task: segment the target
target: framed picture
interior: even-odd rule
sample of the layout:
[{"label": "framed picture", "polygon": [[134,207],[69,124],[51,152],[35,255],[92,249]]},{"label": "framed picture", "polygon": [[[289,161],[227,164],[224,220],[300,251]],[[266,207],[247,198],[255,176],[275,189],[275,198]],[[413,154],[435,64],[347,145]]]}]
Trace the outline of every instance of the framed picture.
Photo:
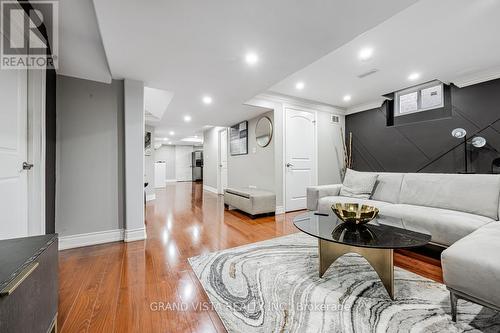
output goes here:
[{"label": "framed picture", "polygon": [[248,121],[244,121],[231,127],[230,128],[230,152],[231,156],[242,155],[248,154]]},{"label": "framed picture", "polygon": [[151,132],[145,132],[145,145],[144,152],[146,156],[150,156],[152,152],[152,151]]}]

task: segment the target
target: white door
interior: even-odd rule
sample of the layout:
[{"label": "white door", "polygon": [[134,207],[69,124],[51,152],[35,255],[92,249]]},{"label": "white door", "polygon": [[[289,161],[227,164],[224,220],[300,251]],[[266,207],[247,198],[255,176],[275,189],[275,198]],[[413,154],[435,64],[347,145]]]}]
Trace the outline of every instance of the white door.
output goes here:
[{"label": "white door", "polygon": [[227,129],[219,131],[219,161],[218,168],[219,172],[218,193],[222,195],[227,187],[228,179],[227,158],[228,152],[228,148],[227,150],[228,144]]},{"label": "white door", "polygon": [[0,70],[0,239],[28,236],[28,194],[27,171],[23,169],[23,162],[27,161],[27,70]]},{"label": "white door", "polygon": [[164,188],[166,184],[166,165],[165,161],[158,161],[160,162],[155,162],[154,167],[154,184],[155,188]]},{"label": "white door", "polygon": [[285,145],[286,149],[285,156],[285,211],[292,211],[306,208],[306,188],[316,184],[316,163],[315,158],[316,144],[315,133],[316,129],[315,122],[315,113],[291,109],[286,109],[285,130]]},{"label": "white door", "polygon": [[177,145],[175,152],[176,160],[175,164],[176,166],[176,181],[192,181],[192,157],[191,153],[193,152],[193,146],[181,146]]}]

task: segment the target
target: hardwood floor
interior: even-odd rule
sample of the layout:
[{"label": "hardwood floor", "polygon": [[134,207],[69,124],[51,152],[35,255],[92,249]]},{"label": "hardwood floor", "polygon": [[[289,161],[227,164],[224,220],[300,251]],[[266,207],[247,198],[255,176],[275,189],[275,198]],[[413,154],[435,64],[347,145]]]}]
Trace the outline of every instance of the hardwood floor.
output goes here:
[{"label": "hardwood floor", "polygon": [[[60,251],[60,280],[58,325],[61,332],[226,332],[217,314],[209,307],[201,308],[194,305],[208,306],[208,299],[187,261],[188,257],[298,232],[292,223],[292,218],[301,212],[262,218],[253,220],[239,212],[224,210],[222,197],[202,191],[202,185],[188,182],[168,185],[166,189],[157,191],[155,200],[148,203],[146,211],[147,240],[128,243],[120,242]],[[438,261],[407,251],[401,251],[395,254],[395,264],[437,281],[441,281],[441,269]],[[181,304],[189,304],[189,308],[171,309]]]}]

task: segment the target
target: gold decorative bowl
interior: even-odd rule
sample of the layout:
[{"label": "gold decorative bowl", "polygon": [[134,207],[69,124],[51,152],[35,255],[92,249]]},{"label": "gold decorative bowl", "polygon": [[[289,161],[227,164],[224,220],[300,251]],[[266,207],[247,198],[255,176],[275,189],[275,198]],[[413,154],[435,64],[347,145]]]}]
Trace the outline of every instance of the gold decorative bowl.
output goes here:
[{"label": "gold decorative bowl", "polygon": [[357,225],[361,224],[365,224],[372,220],[377,216],[379,212],[378,208],[371,206],[354,203],[334,203],[331,207],[336,216],[341,220],[346,223],[356,224]]}]

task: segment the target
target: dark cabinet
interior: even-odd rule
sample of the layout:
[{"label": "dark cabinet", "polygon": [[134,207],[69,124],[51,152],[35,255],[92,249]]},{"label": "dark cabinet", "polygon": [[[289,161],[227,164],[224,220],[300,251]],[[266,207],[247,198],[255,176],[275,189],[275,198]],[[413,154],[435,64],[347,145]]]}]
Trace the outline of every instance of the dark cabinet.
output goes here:
[{"label": "dark cabinet", "polygon": [[0,240],[0,332],[5,333],[15,332],[44,333],[56,330],[58,299],[58,245],[57,234],[5,240]]}]

